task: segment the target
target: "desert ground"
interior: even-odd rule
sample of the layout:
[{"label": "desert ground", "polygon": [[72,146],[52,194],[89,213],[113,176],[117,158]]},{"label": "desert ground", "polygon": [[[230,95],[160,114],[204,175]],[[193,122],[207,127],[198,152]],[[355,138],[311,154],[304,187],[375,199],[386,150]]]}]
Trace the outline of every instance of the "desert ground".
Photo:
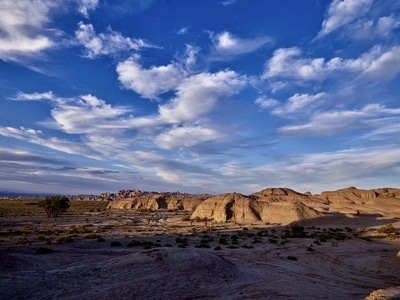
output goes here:
[{"label": "desert ground", "polygon": [[25,205],[25,210],[13,210],[8,200],[6,209],[2,206],[5,200],[0,200],[0,299],[367,299],[400,299],[400,238],[400,219],[394,214],[386,216],[369,211],[360,214],[325,211],[321,217],[299,221],[289,224],[267,224],[260,222],[245,224],[198,219],[190,220],[191,212],[165,209],[150,211],[106,209],[107,203],[92,202],[78,209],[68,211],[57,218],[46,218],[45,214],[27,202],[19,201],[19,207]]}]

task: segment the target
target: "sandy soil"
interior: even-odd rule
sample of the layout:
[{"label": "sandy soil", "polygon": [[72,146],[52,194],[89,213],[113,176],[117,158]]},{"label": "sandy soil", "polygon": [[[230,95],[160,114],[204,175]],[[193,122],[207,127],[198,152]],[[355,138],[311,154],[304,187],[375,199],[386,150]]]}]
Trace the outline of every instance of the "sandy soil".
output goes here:
[{"label": "sandy soil", "polygon": [[[353,216],[335,213],[303,223],[307,237],[300,238],[284,236],[287,227],[261,224],[245,225],[229,223],[216,224],[192,223],[183,220],[184,212],[137,213],[132,211],[109,211],[100,213],[88,213],[77,216],[64,216],[57,219],[46,219],[42,215],[1,219],[0,266],[0,299],[261,299],[363,299],[376,290],[383,288],[381,300],[391,293],[392,299],[400,298],[398,290],[392,288],[400,285],[400,241],[398,237],[378,233],[378,229],[387,224],[392,224],[398,232],[400,228],[400,219],[386,219],[376,215]],[[51,249],[51,254],[36,254],[40,248]],[[327,241],[315,237],[321,233],[329,233]],[[110,246],[118,241],[121,246]],[[70,243],[64,240],[69,235]],[[337,232],[341,238],[335,238]]]}]

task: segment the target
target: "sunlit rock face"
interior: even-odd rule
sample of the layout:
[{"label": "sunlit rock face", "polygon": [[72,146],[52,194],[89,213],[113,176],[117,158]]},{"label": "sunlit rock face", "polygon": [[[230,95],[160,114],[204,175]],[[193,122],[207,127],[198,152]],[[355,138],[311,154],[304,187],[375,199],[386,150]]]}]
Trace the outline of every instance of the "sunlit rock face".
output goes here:
[{"label": "sunlit rock face", "polygon": [[201,203],[192,214],[192,218],[200,217],[214,220],[218,222],[224,222],[231,221],[239,223],[254,223],[258,222],[287,224],[296,221],[318,217],[322,214],[316,210],[295,199],[301,197],[308,197],[299,193],[292,191],[288,193],[282,189],[276,189],[276,191],[269,191],[256,193],[249,196],[236,193],[229,193],[210,198]]}]

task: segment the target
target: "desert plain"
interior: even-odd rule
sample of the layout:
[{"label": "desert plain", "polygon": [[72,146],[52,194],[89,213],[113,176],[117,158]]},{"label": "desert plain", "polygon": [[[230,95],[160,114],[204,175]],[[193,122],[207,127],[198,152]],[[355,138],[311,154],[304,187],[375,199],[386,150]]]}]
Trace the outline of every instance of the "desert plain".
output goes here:
[{"label": "desert plain", "polygon": [[44,212],[31,200],[17,199],[0,201],[0,299],[370,299],[400,299],[400,189],[359,190],[354,187],[318,195],[304,194],[288,189],[267,189],[251,195],[232,193],[215,196],[170,195],[132,192],[113,195],[113,201],[71,201],[71,208],[57,218],[47,218]]}]

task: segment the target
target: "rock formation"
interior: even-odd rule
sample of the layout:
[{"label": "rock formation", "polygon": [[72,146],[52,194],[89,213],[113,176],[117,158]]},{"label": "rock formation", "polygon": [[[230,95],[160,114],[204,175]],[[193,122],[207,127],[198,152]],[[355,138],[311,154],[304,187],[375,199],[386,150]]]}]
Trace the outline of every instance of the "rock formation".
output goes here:
[{"label": "rock formation", "polygon": [[114,199],[108,206],[108,209],[125,209],[148,210],[157,210],[161,209],[176,210],[183,210],[192,211],[203,201],[211,196],[207,194],[191,194],[176,192],[156,193],[158,192],[144,192],[137,190],[123,190],[114,195],[115,194],[108,195]]},{"label": "rock formation", "polygon": [[216,196],[205,194],[190,194],[177,192],[173,193],[144,192],[137,190],[122,190],[114,194],[110,193],[104,193],[100,195],[102,200],[111,201],[108,208],[113,209],[157,210],[161,209],[193,211],[191,219],[204,218],[218,222],[256,223],[260,222],[274,224],[278,223],[285,224],[306,219],[316,218],[329,213],[339,212],[354,216],[368,214],[374,214],[393,218],[400,217],[400,189],[388,188],[365,190],[352,187],[334,191],[323,192],[319,195],[313,195],[309,192],[303,194],[288,188],[268,188],[249,195],[245,195],[238,193],[227,193]]},{"label": "rock formation", "polygon": [[331,211],[339,211],[343,213],[355,213],[353,212],[372,214],[372,213],[381,214],[388,216],[397,217],[400,215],[400,189],[390,188],[383,188],[367,190],[359,189],[350,186],[349,188],[341,189],[334,191],[321,192],[320,198],[326,201]]},{"label": "rock formation", "polygon": [[218,222],[224,222],[231,221],[239,223],[254,223],[258,222],[269,223],[282,223],[286,224],[304,219],[315,218],[321,215],[319,212],[297,200],[296,197],[302,198],[307,196],[288,189],[267,189],[260,192],[247,196],[236,193],[229,193],[210,198],[204,201],[196,208],[191,217],[195,218],[197,217],[211,219]]},{"label": "rock formation", "polygon": [[326,199],[330,201],[340,200],[344,201],[345,200],[356,202],[362,202],[366,200],[376,199],[383,198],[395,198],[400,199],[400,190],[392,188],[384,188],[374,189],[368,190],[358,189],[354,187],[350,187],[348,188],[341,189],[334,191],[326,191],[321,193],[321,197]]},{"label": "rock formation", "polygon": [[379,289],[375,291],[374,291],[368,296],[363,300],[399,300],[400,298],[400,287],[391,287],[389,288],[383,289]]},{"label": "rock formation", "polygon": [[[246,223],[256,222],[260,220],[260,218],[257,212],[254,208],[254,201],[251,197],[247,196],[237,193],[227,193],[214,197],[210,198],[204,201],[196,208],[191,217],[193,219],[197,217],[211,219],[218,222],[224,222],[230,220],[237,222],[241,222]],[[266,206],[266,203],[262,204],[261,202],[261,206]]]}]

